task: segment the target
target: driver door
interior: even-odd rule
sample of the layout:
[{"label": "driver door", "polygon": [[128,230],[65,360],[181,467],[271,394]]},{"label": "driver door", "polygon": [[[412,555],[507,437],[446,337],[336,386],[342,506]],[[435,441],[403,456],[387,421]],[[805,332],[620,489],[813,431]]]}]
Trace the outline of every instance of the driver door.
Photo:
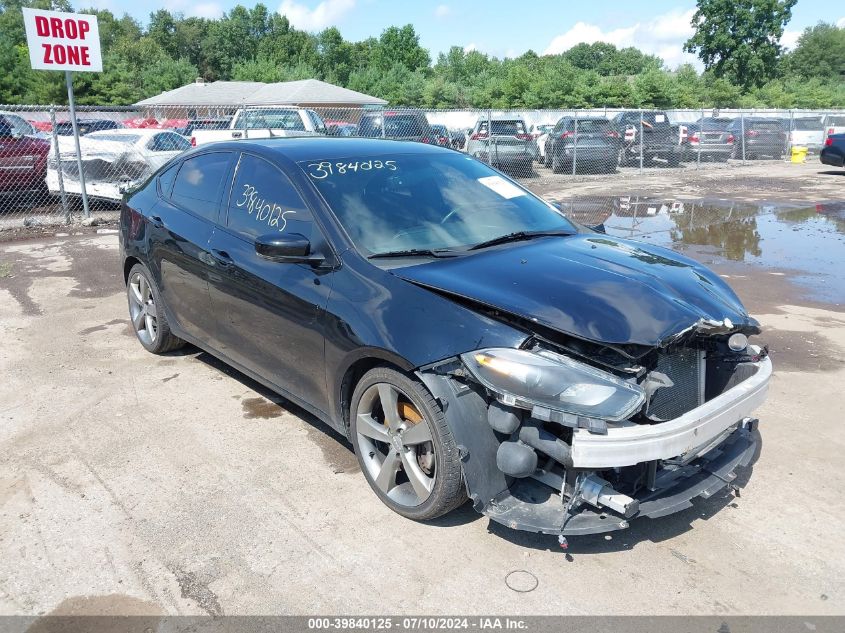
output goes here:
[{"label": "driver door", "polygon": [[232,360],[299,398],[319,407],[325,400],[325,388],[323,318],[333,279],[332,268],[272,261],[256,255],[255,238],[272,234],[300,234],[311,240],[312,252],[328,252],[328,246],[309,209],[285,174],[276,166],[255,155],[243,153],[238,161],[231,190],[209,248],[217,263],[209,281],[211,297],[215,312],[220,315],[220,336],[223,352]]}]

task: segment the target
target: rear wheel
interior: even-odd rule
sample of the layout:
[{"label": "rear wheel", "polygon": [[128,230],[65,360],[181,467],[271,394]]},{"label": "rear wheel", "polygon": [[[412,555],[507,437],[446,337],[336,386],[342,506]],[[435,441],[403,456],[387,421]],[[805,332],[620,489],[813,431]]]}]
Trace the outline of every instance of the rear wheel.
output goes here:
[{"label": "rear wheel", "polygon": [[462,504],[466,499],[458,450],[441,408],[423,384],[392,368],[378,367],[365,374],[354,390],[350,409],[351,437],[362,472],[377,496],[390,508],[401,515],[416,520],[427,520],[442,516]]},{"label": "rear wheel", "polygon": [[552,155],[551,168],[554,173],[561,173],[564,169],[562,157],[556,153]]},{"label": "rear wheel", "polygon": [[146,350],[156,354],[162,354],[182,347],[186,342],[172,334],[166,316],[162,300],[159,291],[146,267],[141,264],[135,264],[130,271],[127,286],[127,294],[132,327],[139,341]]}]

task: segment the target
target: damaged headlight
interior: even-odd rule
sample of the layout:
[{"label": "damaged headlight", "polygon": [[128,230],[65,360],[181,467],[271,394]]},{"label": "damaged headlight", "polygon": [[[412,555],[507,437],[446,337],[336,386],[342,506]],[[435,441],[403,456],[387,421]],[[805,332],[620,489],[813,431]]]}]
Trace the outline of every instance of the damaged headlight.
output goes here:
[{"label": "damaged headlight", "polygon": [[611,421],[620,421],[626,419],[642,406],[645,398],[644,392],[638,385],[627,382],[608,373],[558,354],[544,350],[539,352],[506,348],[489,348],[464,354],[460,356],[465,366],[480,383],[492,391],[504,396],[508,404],[529,409],[536,405],[580,416]]}]

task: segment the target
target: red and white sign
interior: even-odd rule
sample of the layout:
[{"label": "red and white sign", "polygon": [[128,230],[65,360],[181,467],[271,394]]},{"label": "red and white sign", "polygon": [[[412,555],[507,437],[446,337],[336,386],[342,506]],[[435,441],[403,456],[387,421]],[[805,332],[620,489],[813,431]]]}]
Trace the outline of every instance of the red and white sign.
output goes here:
[{"label": "red and white sign", "polygon": [[26,8],[22,8],[32,69],[102,72],[102,62],[97,17],[93,15],[68,13]]}]

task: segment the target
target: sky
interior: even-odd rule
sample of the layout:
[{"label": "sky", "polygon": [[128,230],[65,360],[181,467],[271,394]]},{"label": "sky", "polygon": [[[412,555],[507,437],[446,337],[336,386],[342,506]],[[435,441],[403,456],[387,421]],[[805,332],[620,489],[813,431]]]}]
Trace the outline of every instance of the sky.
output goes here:
[{"label": "sky", "polygon": [[[621,47],[632,46],[661,57],[671,69],[684,62],[699,63],[693,56],[682,51],[683,42],[692,34],[690,19],[695,9],[695,0],[610,0],[569,3],[552,0],[534,0],[524,3],[502,0],[264,0],[265,5],[286,15],[296,27],[310,31],[336,26],[346,39],[355,41],[378,35],[388,26],[412,24],[420,36],[421,44],[430,50],[433,59],[453,45],[474,49],[499,57],[515,57],[530,49],[538,53],[560,53],[580,42],[606,41]],[[121,14],[125,11],[145,24],[151,12],[162,7],[189,15],[217,17],[238,3],[251,7],[257,2],[250,0],[205,0],[198,2],[181,0],[93,0],[93,5]],[[803,29],[823,20],[845,26],[845,7],[831,0],[798,0],[781,43],[792,48]]]}]

